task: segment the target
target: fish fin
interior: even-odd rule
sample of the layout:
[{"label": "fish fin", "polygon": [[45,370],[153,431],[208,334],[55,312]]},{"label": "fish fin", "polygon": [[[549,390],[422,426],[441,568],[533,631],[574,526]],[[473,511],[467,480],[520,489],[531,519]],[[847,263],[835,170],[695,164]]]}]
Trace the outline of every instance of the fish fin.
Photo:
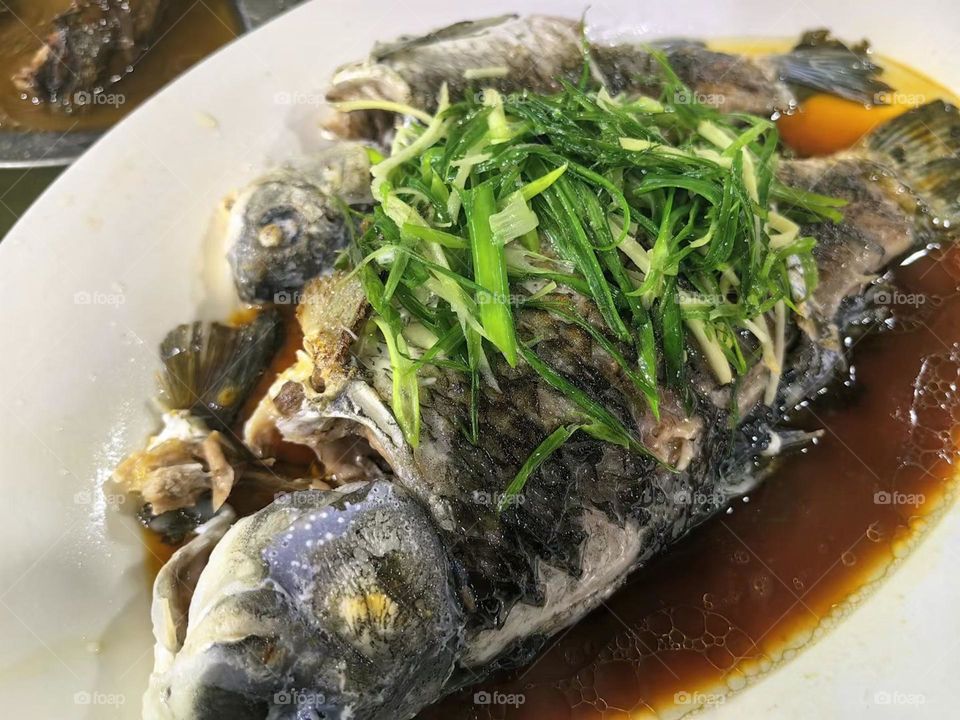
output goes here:
[{"label": "fish fin", "polygon": [[277,311],[272,309],[260,312],[255,320],[245,325],[234,327],[218,323],[195,322],[178,326],[168,333],[159,348],[163,366],[159,378],[161,403],[169,410],[187,410],[206,421],[210,427],[227,430],[232,424],[250,392],[271,361],[282,340],[282,323]]},{"label": "fish fin", "polygon": [[790,52],[773,58],[781,80],[789,84],[838,96],[850,100],[867,104],[885,104],[885,96],[892,88],[878,78],[883,69],[869,58],[866,44],[850,47],[832,37],[825,30],[814,30],[804,34],[796,47]]},{"label": "fish fin", "polygon": [[868,149],[883,156],[896,169],[897,177],[915,193],[934,217],[950,221],[951,225],[960,222],[960,112],[957,107],[941,100],[936,100],[906,112],[875,128],[864,140]]},{"label": "fish fin", "polygon": [[956,158],[960,147],[960,113],[956,107],[941,100],[936,100],[899,115],[874,129],[867,138],[868,146],[875,151],[890,154],[899,165],[909,164],[916,165],[951,157]]}]

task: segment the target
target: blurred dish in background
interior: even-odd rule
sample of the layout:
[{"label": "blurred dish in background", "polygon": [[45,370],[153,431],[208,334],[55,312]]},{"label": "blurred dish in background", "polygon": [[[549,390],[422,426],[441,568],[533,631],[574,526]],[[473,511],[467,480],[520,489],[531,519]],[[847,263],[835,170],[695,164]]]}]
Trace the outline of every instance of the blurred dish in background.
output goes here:
[{"label": "blurred dish in background", "polygon": [[37,0],[12,5],[4,0],[7,10],[0,21],[0,129],[50,131],[102,130],[114,124],[166,83],[235,37],[243,30],[233,0],[119,0]]},{"label": "blurred dish in background", "polygon": [[104,132],[170,81],[243,32],[257,26],[302,0],[52,0],[0,0],[0,240],[50,182]]}]

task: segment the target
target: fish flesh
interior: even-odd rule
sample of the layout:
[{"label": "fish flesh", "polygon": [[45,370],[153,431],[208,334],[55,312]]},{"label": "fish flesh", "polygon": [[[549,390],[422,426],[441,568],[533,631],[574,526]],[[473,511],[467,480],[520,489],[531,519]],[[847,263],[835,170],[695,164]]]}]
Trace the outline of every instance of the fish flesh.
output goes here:
[{"label": "fish flesh", "polygon": [[[474,21],[460,22],[419,37],[403,37],[393,42],[377,44],[367,59],[342,66],[335,72],[326,98],[331,102],[385,100],[433,112],[441,86],[446,83],[452,99],[460,99],[480,84],[503,93],[530,91],[545,93],[557,92],[564,80],[575,84],[581,77],[586,56],[580,22],[560,17],[507,15]],[[793,111],[806,91],[821,91],[868,104],[879,104],[890,87],[878,79],[880,68],[871,61],[865,44],[850,49],[821,30],[805,33],[797,47],[789,53],[752,58],[713,51],[700,41],[667,39],[648,42],[592,43],[588,46],[590,71],[614,94],[622,92],[656,95],[664,76],[653,50],[661,52],[699,101],[727,112],[746,112],[759,115]],[[394,124],[390,113],[376,110],[335,117],[329,125],[346,137],[383,138]]]},{"label": "fish flesh", "polygon": [[67,10],[54,18],[44,40],[44,45],[14,78],[15,85],[22,91],[37,99],[64,107],[81,106],[90,102],[92,97],[124,75],[146,50],[154,35],[170,0],[75,0]]},{"label": "fish flesh", "polygon": [[[376,349],[354,347],[369,309],[360,281],[351,275],[335,274],[309,281],[297,311],[305,342],[299,360],[276,380],[264,401],[273,408],[256,422],[271,421],[286,440],[321,450],[325,444],[353,438],[380,456],[379,471],[340,488],[293,493],[233,525],[210,553],[186,613],[164,613],[170,594],[160,582],[154,614],[159,658],[144,700],[143,717],[188,720],[321,717],[330,720],[403,720],[450,691],[532,658],[547,640],[600,604],[628,575],[724,506],[750,476],[758,454],[775,451],[776,412],[763,402],[767,369],[758,363],[738,385],[718,383],[695,346],[689,353],[692,406],[668,387],[661,391],[659,420],[594,336],[539,309],[517,309],[517,328],[537,340],[537,354],[631,426],[651,455],[642,455],[582,433],[575,435],[542,464],[535,479],[501,509],[502,492],[543,436],[582,417],[577,407],[523,362],[512,368],[500,355],[490,360],[499,388],[483,386],[476,445],[461,431],[470,421],[469,381],[458,371],[437,368],[422,406],[421,444],[411,447],[390,409],[391,380]],[[822,278],[799,324],[789,320],[787,354],[776,406],[822,391],[844,362],[842,337],[871,279],[911,248],[955,237],[960,208],[955,182],[960,120],[955,107],[933,102],[882,125],[855,148],[827,159],[783,160],[778,173],[797,187],[830,192],[849,201],[842,223],[811,223],[805,230],[818,239],[816,258]],[[589,322],[602,328],[595,305],[574,292],[569,299]]]},{"label": "fish flesh", "polygon": [[337,253],[345,247],[351,235],[350,210],[361,211],[372,205],[369,182],[370,158],[366,148],[360,143],[345,142],[334,145],[292,165],[278,168],[255,180],[226,202],[229,212],[226,245],[235,285],[241,299],[248,302],[273,302],[279,304],[295,304],[299,292],[307,281],[332,267]]}]

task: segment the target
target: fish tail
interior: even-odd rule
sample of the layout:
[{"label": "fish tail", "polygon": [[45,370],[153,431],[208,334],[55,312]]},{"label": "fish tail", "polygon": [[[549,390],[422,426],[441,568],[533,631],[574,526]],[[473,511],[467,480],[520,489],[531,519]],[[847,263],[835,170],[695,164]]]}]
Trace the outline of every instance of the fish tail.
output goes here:
[{"label": "fish tail", "polygon": [[877,127],[864,140],[869,150],[880,155],[896,169],[898,178],[911,189],[933,217],[933,223],[955,228],[960,222],[960,112],[957,107],[941,100],[936,100],[906,112]]},{"label": "fish tail", "polygon": [[773,57],[781,81],[813,91],[823,92],[866,104],[884,104],[884,94],[890,91],[891,87],[878,78],[883,69],[871,60],[864,45],[852,48],[833,38],[824,30],[814,30],[804,34],[797,46],[791,52]]}]

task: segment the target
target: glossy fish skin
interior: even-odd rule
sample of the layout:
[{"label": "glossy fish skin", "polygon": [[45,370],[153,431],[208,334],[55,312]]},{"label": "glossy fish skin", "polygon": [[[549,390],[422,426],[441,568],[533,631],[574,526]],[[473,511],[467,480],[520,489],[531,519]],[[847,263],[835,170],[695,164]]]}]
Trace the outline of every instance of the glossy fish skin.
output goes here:
[{"label": "glossy fish skin", "polygon": [[350,237],[349,208],[362,209],[371,203],[369,184],[370,159],[364,146],[358,143],[345,142],[336,144],[295,165],[279,168],[255,180],[229,201],[229,215],[226,243],[236,288],[241,299],[248,302],[295,303],[299,292],[307,281],[331,268],[338,252],[344,248]]},{"label": "glossy fish skin", "polygon": [[[331,102],[364,99],[383,99],[433,111],[442,84],[447,83],[451,99],[459,99],[472,89],[490,87],[506,93],[527,90],[546,93],[557,91],[561,80],[576,83],[582,75],[585,53],[579,21],[559,17],[506,15],[470,22],[461,22],[420,37],[403,37],[392,43],[376,46],[368,59],[343,66],[333,76],[327,98]],[[762,115],[793,110],[799,101],[799,85],[868,103],[889,87],[876,78],[880,68],[823,34],[808,33],[794,52],[755,59],[710,50],[701,42],[681,39],[655,40],[648,43],[596,43],[590,45],[590,71],[613,92],[658,94],[663,71],[650,49],[660,50],[699,101],[729,112],[747,112]],[[389,112],[363,111],[336,118],[331,126],[346,137],[384,138],[393,124]],[[478,72],[483,76],[472,81],[464,76],[467,71]]]},{"label": "glossy fish skin", "polygon": [[[351,360],[350,338],[361,330],[367,308],[357,281],[336,275],[310,283],[298,312],[310,362],[292,369],[284,379],[285,396],[277,426],[288,440],[315,445],[352,434],[374,446],[393,471],[388,480],[415,518],[417,541],[455,598],[446,607],[458,629],[441,628],[435,647],[452,650],[454,658],[442,683],[432,672],[406,686],[412,703],[398,707],[396,718],[411,718],[418,702],[434,699],[496,669],[529,660],[547,639],[588,613],[617,588],[630,571],[649,560],[720,509],[740,489],[759,450],[750,436],[776,417],[761,401],[766,369],[746,377],[737,391],[715,384],[694,348],[690,353],[694,405],[690,412],[668,391],[663,392],[660,421],[652,417],[642,396],[589,334],[541,310],[521,309],[516,315],[521,337],[536,336],[536,354],[616,414],[671,470],[652,460],[580,433],[544,463],[517,500],[498,512],[500,494],[538,442],[559,425],[579,421],[577,409],[522,362],[515,369],[493,360],[500,391],[485,386],[479,408],[479,441],[473,446],[461,430],[469,421],[469,388],[462,374],[438,368],[424,399],[421,445],[411,449],[388,408],[392,382],[386,374]],[[783,162],[781,176],[849,199],[846,219],[837,225],[814,224],[806,228],[824,243],[818,258],[825,281],[807,306],[808,321],[789,329],[791,340],[778,405],[823,389],[843,356],[835,340],[844,329],[842,305],[858,297],[867,283],[897,256],[943,231],[928,210],[938,206],[941,219],[959,208],[957,198],[902,189],[890,137],[909,137],[913,144],[929,110],[922,108],[893,121],[829,168],[818,159]],[[246,686],[212,672],[222,660],[191,651],[180,655],[151,681],[169,689],[176,702],[145,716],[186,719],[210,717],[205,698],[241,693],[258,700],[260,713],[236,717],[288,717],[269,697],[304,686],[290,657],[266,680],[254,656],[267,643],[303,642],[271,599],[264,606],[271,625],[265,628],[258,617],[227,629],[210,625],[201,609],[217,592],[213,579],[192,614],[184,649],[199,645],[227,648]],[[287,521],[258,535],[231,529],[207,566],[214,579],[230,571],[232,558],[243,558],[255,579],[274,570],[269,548],[292,531]],[[333,655],[306,679],[313,694],[329,698],[329,674],[338,661]],[[377,709],[357,713],[347,699],[326,710],[331,718],[381,719]],[[302,549],[286,562],[291,576],[311,577],[316,565]],[[359,695],[369,690],[369,681],[362,672],[347,671],[342,687]],[[336,637],[338,625],[323,614],[314,617],[320,638]],[[573,295],[572,300],[587,320],[601,326],[589,301]],[[273,506],[247,521],[252,524],[286,516]],[[916,146],[932,154],[957,150],[934,150],[931,138],[924,136]],[[400,669],[376,666],[388,683]],[[324,603],[331,589],[314,587],[316,600]],[[255,585],[253,592],[273,592],[271,583]],[[401,651],[391,662],[401,666],[408,659]],[[383,479],[359,487],[384,487]],[[297,707],[315,710],[308,699]],[[324,538],[322,526],[312,538]],[[377,685],[376,693],[394,692]]]},{"label": "glossy fish skin", "polygon": [[169,0],[74,0],[70,8],[55,18],[50,32],[29,65],[23,68],[13,80],[22,91],[42,100],[65,106],[89,103],[89,95],[96,94],[111,82],[112,77],[122,76],[146,49]]},{"label": "glossy fish skin", "polygon": [[[777,70],[771,63],[709,50],[702,43],[684,40],[667,40],[652,43],[667,59],[674,70],[696,97],[683,100],[711,105],[726,112],[746,112],[763,116],[778,111],[788,111],[797,106],[796,94],[779,79]],[[659,92],[660,66],[656,59],[647,49],[636,45],[622,44],[618,45],[597,45],[591,51],[599,73],[611,93],[642,93],[656,96]]]},{"label": "glossy fish skin", "polygon": [[792,368],[784,375],[782,393],[789,408],[818,389],[846,365],[842,344],[843,320],[870,310],[859,296],[860,291],[894,260],[912,248],[956,239],[960,225],[960,155],[960,120],[956,107],[937,101],[911,111],[878,128],[853,149],[830,157],[780,162],[779,177],[789,186],[848,200],[842,223],[803,226],[801,232],[814,235],[818,242],[814,250],[821,280],[809,304],[810,318],[801,320],[796,354],[804,359],[799,368]]},{"label": "glossy fish skin", "polygon": [[749,57],[714,51],[701,41],[685,39],[657,39],[644,46],[626,43],[592,46],[591,55],[610,92],[657,94],[661,69],[648,48],[662,52],[672,68],[697,97],[697,101],[727,112],[745,112],[762,116],[794,110],[804,94],[813,91],[828,93],[867,105],[879,103],[883,93],[892,89],[878,78],[882,69],[870,60],[866,45],[850,48],[829,36],[825,30],[804,33],[795,49],[783,54]]}]

